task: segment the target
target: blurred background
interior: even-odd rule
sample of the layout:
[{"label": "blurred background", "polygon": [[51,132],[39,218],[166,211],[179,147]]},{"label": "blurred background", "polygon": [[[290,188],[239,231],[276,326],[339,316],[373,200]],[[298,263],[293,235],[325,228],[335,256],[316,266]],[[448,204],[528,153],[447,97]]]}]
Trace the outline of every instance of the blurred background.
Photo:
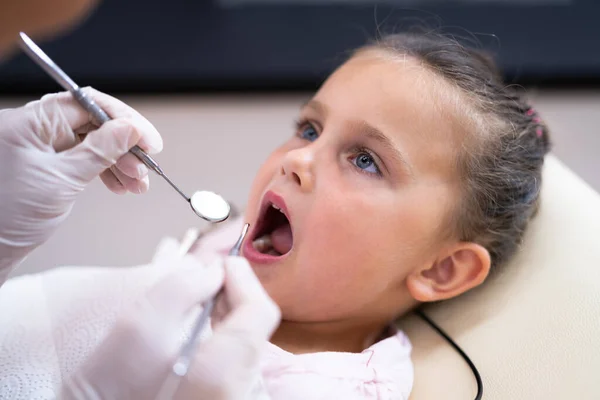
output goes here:
[{"label": "blurred background", "polygon": [[[116,95],[144,114],[162,133],[166,148],[157,158],[164,170],[189,193],[201,189],[217,191],[242,210],[255,172],[270,151],[289,136],[299,107],[351,50],[382,34],[425,26],[454,35],[472,45],[487,49],[496,57],[508,83],[525,86],[532,101],[551,128],[555,154],[589,184],[600,191],[600,133],[600,23],[600,2],[567,0],[243,0],[108,0],[0,1],[6,23],[0,24],[0,34],[8,36],[24,29],[77,83]],[[162,236],[180,237],[189,226],[204,226],[183,201],[162,181],[151,175],[151,190],[144,196],[114,196],[97,181],[80,198],[70,218],[47,244],[35,251],[16,274],[32,272],[57,265],[133,265],[148,262]],[[60,88],[17,50],[6,45],[0,70],[0,108],[16,107]],[[69,16],[64,21],[50,22],[58,14]],[[18,25],[23,17],[30,23]]]}]

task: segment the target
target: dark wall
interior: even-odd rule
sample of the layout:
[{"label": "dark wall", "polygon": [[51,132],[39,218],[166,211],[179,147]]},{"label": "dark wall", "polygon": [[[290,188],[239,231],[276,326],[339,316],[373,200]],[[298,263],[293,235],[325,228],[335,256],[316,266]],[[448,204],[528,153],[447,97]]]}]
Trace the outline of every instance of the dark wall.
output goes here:
[{"label": "dark wall", "polygon": [[[507,3],[439,1],[417,10],[386,5],[306,6],[266,5],[224,8],[215,2],[196,0],[105,0],[91,17],[77,30],[53,42],[41,43],[41,47],[81,85],[91,85],[113,92],[187,92],[213,90],[267,90],[312,89],[344,58],[347,52],[375,36],[378,26],[385,31],[406,29],[418,21],[468,37],[470,31],[481,45],[495,53],[503,70],[511,82],[540,85],[572,84],[587,85],[600,83],[600,1],[577,2],[567,5],[538,1],[539,6]],[[0,94],[55,91],[56,86],[25,57],[19,55],[0,67]]]}]

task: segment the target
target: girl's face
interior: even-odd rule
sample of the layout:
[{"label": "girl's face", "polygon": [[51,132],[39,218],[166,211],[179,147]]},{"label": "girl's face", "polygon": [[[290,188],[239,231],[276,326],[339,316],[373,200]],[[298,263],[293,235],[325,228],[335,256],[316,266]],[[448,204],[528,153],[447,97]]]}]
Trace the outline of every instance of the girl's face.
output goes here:
[{"label": "girl's face", "polygon": [[[284,144],[273,152],[261,168],[253,184],[247,207],[246,221],[252,225],[243,252],[269,294],[281,308],[284,320],[302,322],[373,319],[391,320],[415,302],[408,293],[405,280],[412,271],[432,265],[446,242],[442,233],[451,210],[458,202],[458,182],[455,164],[459,138],[453,131],[454,119],[442,111],[449,98],[437,95],[443,82],[410,58],[392,61],[368,51],[354,57],[338,69],[311,100],[302,107],[296,130]],[[289,227],[279,211],[268,206],[272,203],[283,210],[289,221]]]}]

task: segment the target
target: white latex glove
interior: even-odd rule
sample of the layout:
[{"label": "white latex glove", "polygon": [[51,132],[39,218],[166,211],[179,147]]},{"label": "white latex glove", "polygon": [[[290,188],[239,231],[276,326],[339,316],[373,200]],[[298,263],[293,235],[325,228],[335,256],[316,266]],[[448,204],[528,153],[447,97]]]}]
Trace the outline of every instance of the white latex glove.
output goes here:
[{"label": "white latex glove", "polygon": [[[48,95],[21,108],[0,110],[0,286],[3,282],[11,268],[36,247],[43,243],[67,217],[79,193],[98,175],[109,189],[117,193],[142,193],[148,189],[148,169],[135,157],[127,151],[136,144],[149,153],[162,151],[162,139],[154,127],[137,112],[117,99],[87,87],[84,91],[114,119],[97,128],[89,115],[68,92]],[[86,135],[85,139],[79,144],[79,135]]]},{"label": "white latex glove", "polygon": [[279,309],[268,296],[245,259],[237,257],[230,257],[205,268],[194,256],[186,255],[173,266],[173,271],[128,307],[119,318],[105,340],[88,359],[80,370],[71,375],[63,387],[61,399],[92,399],[96,400],[137,399],[155,399],[179,353],[181,345],[180,335],[190,310],[214,295],[222,285],[225,277],[224,296],[230,308],[230,312],[214,330],[212,336],[200,344],[192,364],[175,397],[178,400],[216,399],[250,399],[249,395],[260,376],[259,365],[261,350],[280,320]]}]

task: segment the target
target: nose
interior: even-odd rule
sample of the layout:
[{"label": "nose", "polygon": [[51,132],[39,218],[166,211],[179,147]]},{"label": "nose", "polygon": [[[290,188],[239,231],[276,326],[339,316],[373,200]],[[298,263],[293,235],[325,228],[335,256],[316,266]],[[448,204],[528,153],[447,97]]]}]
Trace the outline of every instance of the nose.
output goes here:
[{"label": "nose", "polygon": [[315,155],[310,146],[306,146],[304,147],[288,151],[283,159],[281,169],[281,174],[298,186],[303,191],[310,191],[313,189],[315,180],[314,173],[314,169]]}]

